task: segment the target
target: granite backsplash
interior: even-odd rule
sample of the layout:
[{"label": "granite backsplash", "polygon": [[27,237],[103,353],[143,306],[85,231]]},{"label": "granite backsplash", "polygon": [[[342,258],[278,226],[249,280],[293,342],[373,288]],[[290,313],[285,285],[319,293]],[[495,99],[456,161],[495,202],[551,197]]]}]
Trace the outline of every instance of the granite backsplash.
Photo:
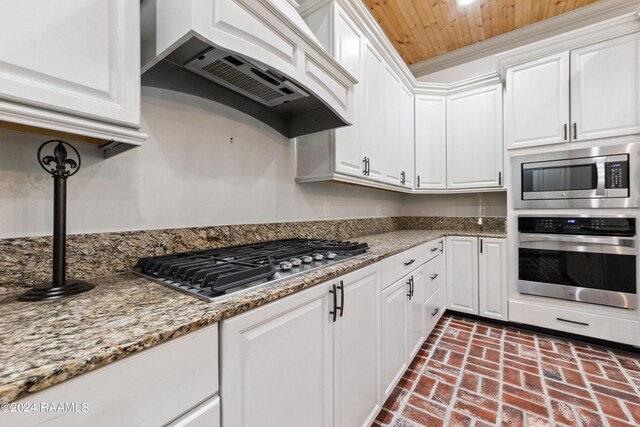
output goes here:
[{"label": "granite backsplash", "polygon": [[[229,246],[279,239],[294,238],[354,239],[361,236],[407,229],[428,229],[474,231],[493,231],[504,232],[506,228],[506,217],[489,217],[483,219],[483,225],[478,225],[475,217],[387,217],[383,218],[373,218],[253,224],[122,232],[69,235],[67,239],[67,276],[75,278],[89,278],[131,270],[140,257],[187,251],[191,250]],[[0,239],[0,290],[12,288],[24,288],[50,280],[52,260],[52,237],[41,237]]]}]

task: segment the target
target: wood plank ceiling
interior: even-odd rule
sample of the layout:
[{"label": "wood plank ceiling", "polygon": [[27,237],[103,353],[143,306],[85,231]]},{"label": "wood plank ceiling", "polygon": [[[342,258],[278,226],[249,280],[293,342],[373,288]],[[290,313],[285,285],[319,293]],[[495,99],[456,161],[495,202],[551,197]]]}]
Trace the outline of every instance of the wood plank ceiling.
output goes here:
[{"label": "wood plank ceiling", "polygon": [[407,64],[412,64],[473,44],[596,2],[598,0],[476,0],[465,6],[459,4],[459,0],[363,0]]}]

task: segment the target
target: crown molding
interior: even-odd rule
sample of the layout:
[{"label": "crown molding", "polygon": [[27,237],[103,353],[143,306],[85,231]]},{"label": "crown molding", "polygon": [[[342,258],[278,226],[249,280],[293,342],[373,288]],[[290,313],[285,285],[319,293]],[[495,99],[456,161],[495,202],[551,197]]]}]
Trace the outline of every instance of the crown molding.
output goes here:
[{"label": "crown molding", "polygon": [[418,63],[413,64],[408,67],[415,77],[420,77],[471,61],[494,55],[555,36],[617,17],[628,14],[633,13],[640,18],[640,2],[636,0],[608,0],[598,2],[504,34],[452,51]]}]

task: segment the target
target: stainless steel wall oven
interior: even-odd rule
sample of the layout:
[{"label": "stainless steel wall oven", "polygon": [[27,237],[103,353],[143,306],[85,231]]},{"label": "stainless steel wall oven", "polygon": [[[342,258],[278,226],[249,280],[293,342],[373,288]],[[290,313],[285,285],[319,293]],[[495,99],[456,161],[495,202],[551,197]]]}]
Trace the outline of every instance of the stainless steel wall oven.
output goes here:
[{"label": "stainless steel wall oven", "polygon": [[522,293],[631,309],[637,309],[636,242],[636,218],[620,217],[559,217],[519,216],[518,221],[518,290]]},{"label": "stainless steel wall oven", "polygon": [[637,163],[640,162],[640,142],[630,144],[546,153],[513,157],[512,162],[513,205],[515,209],[526,208],[608,208],[640,207],[640,170]]}]

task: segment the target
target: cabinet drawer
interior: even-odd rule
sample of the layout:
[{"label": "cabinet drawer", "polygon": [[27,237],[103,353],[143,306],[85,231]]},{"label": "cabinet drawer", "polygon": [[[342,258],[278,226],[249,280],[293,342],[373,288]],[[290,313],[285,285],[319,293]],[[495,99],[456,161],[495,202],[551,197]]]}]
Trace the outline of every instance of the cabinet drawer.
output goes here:
[{"label": "cabinet drawer", "polygon": [[517,301],[509,301],[509,321],[521,323],[585,336],[638,346],[640,342],[640,322],[572,310],[556,307]]},{"label": "cabinet drawer", "polygon": [[423,299],[425,301],[431,297],[435,293],[437,289],[444,288],[445,284],[445,267],[444,256],[438,256],[426,263],[425,267],[425,271]]},{"label": "cabinet drawer", "polygon": [[425,262],[425,249],[423,244],[387,258],[382,261],[382,289],[384,289],[392,284],[421,265]]},{"label": "cabinet drawer", "polygon": [[439,238],[441,239],[436,239],[429,242],[423,245],[425,254],[425,261],[428,261],[442,254],[444,247],[444,238]]},{"label": "cabinet drawer", "polygon": [[443,314],[445,310],[444,305],[444,293],[443,289],[439,288],[435,292],[424,304],[425,339],[431,332]]}]

